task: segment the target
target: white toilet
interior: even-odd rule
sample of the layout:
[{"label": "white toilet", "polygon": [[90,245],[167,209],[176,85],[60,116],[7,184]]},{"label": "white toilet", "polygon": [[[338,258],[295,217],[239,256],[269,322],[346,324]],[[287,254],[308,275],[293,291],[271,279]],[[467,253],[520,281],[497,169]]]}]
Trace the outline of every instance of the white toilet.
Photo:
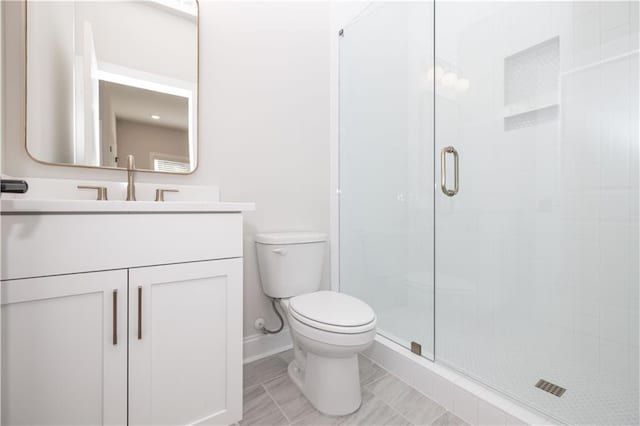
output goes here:
[{"label": "white toilet", "polygon": [[376,333],[376,317],[374,311],[363,301],[341,293],[329,291],[318,291],[321,282],[326,238],[326,234],[311,232],[290,232],[286,233],[263,233],[255,236],[259,268],[264,293],[271,298],[280,299],[280,306],[286,315],[294,344],[295,357],[288,369],[290,377],[316,409],[325,414],[338,416],[351,413],[358,409],[361,403],[361,396],[357,354],[371,345]]}]

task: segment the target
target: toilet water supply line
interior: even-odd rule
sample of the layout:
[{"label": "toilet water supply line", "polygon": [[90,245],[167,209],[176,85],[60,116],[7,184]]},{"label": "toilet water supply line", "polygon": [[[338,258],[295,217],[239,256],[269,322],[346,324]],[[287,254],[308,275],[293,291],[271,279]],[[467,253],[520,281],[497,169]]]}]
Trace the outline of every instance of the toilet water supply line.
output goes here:
[{"label": "toilet water supply line", "polygon": [[282,316],[278,310],[276,304],[279,299],[273,298],[272,299],[272,306],[274,311],[278,317],[280,321],[280,325],[278,329],[274,330],[270,330],[263,326],[261,331],[265,334],[276,334],[283,330],[284,325],[284,321]]}]

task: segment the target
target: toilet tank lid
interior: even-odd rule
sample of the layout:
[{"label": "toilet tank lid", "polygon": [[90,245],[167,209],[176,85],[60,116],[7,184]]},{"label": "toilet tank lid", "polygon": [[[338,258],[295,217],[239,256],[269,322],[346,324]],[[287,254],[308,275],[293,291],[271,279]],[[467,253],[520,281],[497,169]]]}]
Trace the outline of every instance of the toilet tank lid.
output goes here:
[{"label": "toilet tank lid", "polygon": [[263,233],[256,234],[255,239],[256,243],[269,244],[296,244],[320,242],[326,241],[328,235],[318,232],[305,231],[303,232],[285,232]]}]

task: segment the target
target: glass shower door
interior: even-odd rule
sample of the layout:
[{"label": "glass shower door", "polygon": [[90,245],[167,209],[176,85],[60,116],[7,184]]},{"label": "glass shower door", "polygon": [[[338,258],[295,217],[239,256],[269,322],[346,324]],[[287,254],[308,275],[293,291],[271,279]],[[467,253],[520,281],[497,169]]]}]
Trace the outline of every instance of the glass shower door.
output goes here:
[{"label": "glass shower door", "polygon": [[[436,359],[568,424],[638,424],[638,256],[638,130],[638,2],[435,2],[436,158],[439,163],[442,148],[453,146],[459,154],[459,192],[451,197],[439,190],[435,195]],[[455,169],[452,153],[445,152],[446,187],[453,192]],[[547,386],[535,387],[542,380],[558,386]]]},{"label": "glass shower door", "polygon": [[419,345],[424,356],[433,358],[433,62],[433,2],[418,3],[379,3],[368,7],[359,19],[344,28],[340,41],[340,289],[365,301],[377,312],[379,333],[409,348],[412,341]]}]

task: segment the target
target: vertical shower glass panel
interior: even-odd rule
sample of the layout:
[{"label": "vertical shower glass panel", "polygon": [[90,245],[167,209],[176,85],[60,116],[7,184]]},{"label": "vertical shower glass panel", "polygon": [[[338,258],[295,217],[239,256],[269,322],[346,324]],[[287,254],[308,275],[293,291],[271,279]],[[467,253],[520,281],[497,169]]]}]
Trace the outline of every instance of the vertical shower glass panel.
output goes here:
[{"label": "vertical shower glass panel", "polygon": [[[435,198],[436,359],[568,424],[638,424],[638,290],[639,284],[638,261],[638,145],[638,2],[440,2],[435,4],[436,152],[449,144],[459,151],[460,191],[451,198],[439,191]],[[566,389],[562,396],[546,392],[535,386],[542,379]]]},{"label": "vertical shower glass panel", "polygon": [[420,344],[424,356],[433,358],[434,323],[433,246],[433,2],[417,3],[381,3],[371,5],[353,22],[344,28],[340,41],[340,290],[368,302],[377,313],[379,333],[407,347],[413,342]]}]

